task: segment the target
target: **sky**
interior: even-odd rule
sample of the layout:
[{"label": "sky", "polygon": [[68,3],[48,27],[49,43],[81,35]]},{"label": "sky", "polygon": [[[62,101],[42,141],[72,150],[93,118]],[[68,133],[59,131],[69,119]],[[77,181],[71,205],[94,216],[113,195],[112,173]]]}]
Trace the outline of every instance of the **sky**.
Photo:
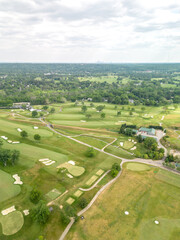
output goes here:
[{"label": "sky", "polygon": [[180,0],[0,0],[0,62],[48,62],[71,63],[93,63],[100,62],[104,63],[149,62],[180,62]]}]

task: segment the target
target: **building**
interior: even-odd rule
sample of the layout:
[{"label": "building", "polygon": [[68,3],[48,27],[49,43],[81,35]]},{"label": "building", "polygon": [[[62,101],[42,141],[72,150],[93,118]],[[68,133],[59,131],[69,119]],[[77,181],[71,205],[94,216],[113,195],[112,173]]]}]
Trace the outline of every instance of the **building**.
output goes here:
[{"label": "building", "polygon": [[155,136],[156,133],[154,128],[149,128],[141,127],[139,130],[139,134],[141,134],[144,135],[142,134],[153,136]]},{"label": "building", "polygon": [[28,108],[29,110],[30,106],[30,102],[20,102],[18,103],[13,103],[13,108],[26,108],[27,109]]}]

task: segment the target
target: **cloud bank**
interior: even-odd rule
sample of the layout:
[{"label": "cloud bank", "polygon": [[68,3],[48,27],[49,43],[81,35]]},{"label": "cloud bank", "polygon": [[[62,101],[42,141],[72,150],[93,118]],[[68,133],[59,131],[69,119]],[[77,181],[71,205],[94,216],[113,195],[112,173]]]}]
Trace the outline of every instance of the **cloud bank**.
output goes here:
[{"label": "cloud bank", "polygon": [[86,63],[99,61],[106,62],[180,62],[180,3],[176,0],[94,0],[25,0],[0,0],[0,62],[88,62]]}]

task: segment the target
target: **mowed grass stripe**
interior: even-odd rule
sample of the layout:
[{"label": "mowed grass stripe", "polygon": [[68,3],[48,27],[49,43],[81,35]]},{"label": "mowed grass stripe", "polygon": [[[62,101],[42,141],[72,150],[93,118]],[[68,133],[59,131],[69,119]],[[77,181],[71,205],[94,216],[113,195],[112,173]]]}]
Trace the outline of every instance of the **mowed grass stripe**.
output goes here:
[{"label": "mowed grass stripe", "polygon": [[91,185],[98,179],[98,176],[93,175],[86,183],[86,185],[90,186]]},{"label": "mowed grass stripe", "polygon": [[156,178],[167,183],[171,184],[180,188],[180,176],[172,173],[168,171],[160,169],[156,175]]}]

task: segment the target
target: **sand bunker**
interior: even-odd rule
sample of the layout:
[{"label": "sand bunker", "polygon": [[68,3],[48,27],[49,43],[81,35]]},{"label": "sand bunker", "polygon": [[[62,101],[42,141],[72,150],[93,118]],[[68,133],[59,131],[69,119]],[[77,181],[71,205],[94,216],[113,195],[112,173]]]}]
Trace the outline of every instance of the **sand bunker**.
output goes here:
[{"label": "sand bunker", "polygon": [[12,141],[10,140],[6,141],[9,143],[12,143]]},{"label": "sand bunker", "polygon": [[134,147],[129,150],[136,150],[136,146],[134,146]]},{"label": "sand bunker", "polygon": [[129,212],[127,211],[123,212],[126,214],[124,215],[129,215]]},{"label": "sand bunker", "polygon": [[16,175],[13,175],[13,177],[15,180],[14,184],[17,184],[22,185],[24,183],[20,180],[20,176],[19,178],[18,174],[14,174]]},{"label": "sand bunker", "polygon": [[155,222],[154,220],[155,224],[157,224],[158,226],[159,222],[160,221],[155,220]]},{"label": "sand bunker", "polygon": [[48,159],[50,158],[45,158],[43,159],[39,159],[39,161],[43,163],[43,164],[47,166],[51,165],[55,163],[55,161]]},{"label": "sand bunker", "polygon": [[120,142],[120,146],[122,146],[123,148],[124,143],[122,142]]},{"label": "sand bunker", "polygon": [[25,216],[29,215],[29,210],[23,210],[23,212]]},{"label": "sand bunker", "polygon": [[2,211],[1,210],[2,215],[6,215],[14,211],[16,211],[15,206],[13,206],[11,207],[6,209]]},{"label": "sand bunker", "polygon": [[38,127],[36,126],[34,126],[34,129],[38,129]]},{"label": "sand bunker", "polygon": [[17,129],[18,132],[22,132],[22,129],[18,128]]},{"label": "sand bunker", "polygon": [[12,144],[19,144],[21,142],[18,141],[14,141],[16,142],[12,142]]},{"label": "sand bunker", "polygon": [[7,140],[8,138],[9,137],[3,136],[1,136],[2,139]]},{"label": "sand bunker", "polygon": [[164,116],[162,116],[161,120],[164,120]]},{"label": "sand bunker", "polygon": [[68,162],[68,163],[74,166],[75,164],[75,162],[71,160],[69,161]]},{"label": "sand bunker", "polygon": [[87,122],[85,120],[81,120],[81,122]]},{"label": "sand bunker", "polygon": [[73,176],[71,174],[67,173],[66,174],[69,178],[73,178]]}]

